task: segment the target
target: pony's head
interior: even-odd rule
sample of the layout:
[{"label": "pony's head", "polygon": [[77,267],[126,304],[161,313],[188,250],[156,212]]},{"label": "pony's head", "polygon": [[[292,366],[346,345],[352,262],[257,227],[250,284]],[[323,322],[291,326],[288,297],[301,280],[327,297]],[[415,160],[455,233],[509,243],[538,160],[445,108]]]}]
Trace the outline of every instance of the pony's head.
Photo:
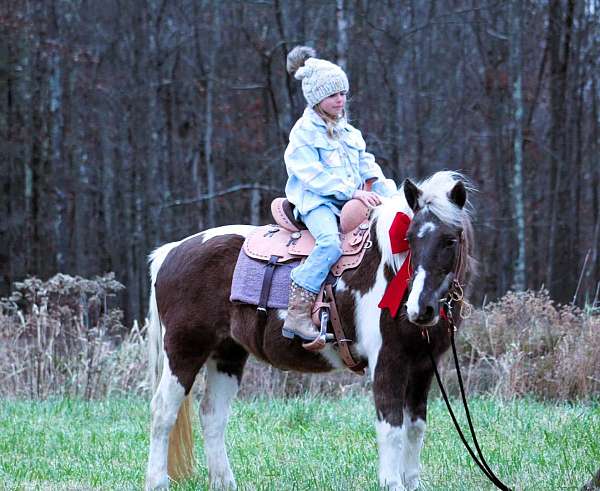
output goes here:
[{"label": "pony's head", "polygon": [[[472,243],[472,233],[468,197],[468,193],[473,189],[463,175],[455,172],[445,171],[436,173],[426,180],[417,185],[407,178],[404,182],[396,209],[412,217],[406,236],[409,245],[412,274],[409,285],[409,294],[405,307],[408,321],[423,326],[435,325],[439,320],[441,302],[448,296],[451,288],[457,282],[463,286],[467,279]],[[384,253],[385,246],[390,244],[389,240],[383,242],[382,249],[384,257],[388,255],[390,264],[396,272],[404,258],[396,254]],[[386,225],[389,232],[389,219],[383,219],[378,230],[378,238]]]}]

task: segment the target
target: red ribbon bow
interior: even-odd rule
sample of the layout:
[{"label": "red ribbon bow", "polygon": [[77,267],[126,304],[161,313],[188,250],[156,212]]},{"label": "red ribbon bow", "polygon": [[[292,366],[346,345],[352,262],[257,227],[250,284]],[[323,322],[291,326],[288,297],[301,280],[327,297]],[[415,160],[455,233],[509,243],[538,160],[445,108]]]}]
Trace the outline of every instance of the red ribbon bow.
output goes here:
[{"label": "red ribbon bow", "polygon": [[389,231],[389,233],[392,253],[399,253],[409,251],[400,269],[389,284],[378,306],[382,309],[388,308],[392,317],[395,318],[399,309],[408,285],[409,280],[412,274],[409,245],[406,235],[408,229],[410,225],[411,220],[409,216],[401,212],[397,212]]}]

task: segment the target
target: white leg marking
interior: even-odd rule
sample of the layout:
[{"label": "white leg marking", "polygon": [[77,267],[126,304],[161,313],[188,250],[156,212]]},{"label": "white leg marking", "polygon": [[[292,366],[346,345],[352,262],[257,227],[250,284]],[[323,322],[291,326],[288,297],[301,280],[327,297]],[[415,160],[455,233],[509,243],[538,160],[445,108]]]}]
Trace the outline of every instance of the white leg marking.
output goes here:
[{"label": "white leg marking", "polygon": [[168,489],[169,481],[167,474],[168,441],[170,432],[175,422],[180,407],[185,395],[184,389],[175,376],[171,373],[166,355],[164,355],[162,376],[156,392],[151,403],[152,422],[151,426],[150,447],[147,473],[146,490]]},{"label": "white leg marking", "polygon": [[401,465],[403,470],[403,479],[405,486],[408,491],[416,490],[419,486],[420,482],[420,456],[423,445],[426,425],[424,420],[418,418],[412,422],[410,413],[405,410],[403,427],[404,429],[404,441],[402,449]]},{"label": "white leg marking", "polygon": [[432,231],[436,230],[436,226],[434,223],[430,222],[425,222],[420,228],[417,234],[418,238],[423,238],[426,233]]},{"label": "white leg marking", "polygon": [[369,370],[372,380],[373,378],[376,364],[382,341],[380,329],[379,325],[380,321],[381,311],[377,305],[383,296],[387,285],[384,275],[384,264],[382,260],[377,270],[375,283],[372,288],[366,294],[362,295],[358,292],[354,292],[355,302],[355,323],[357,330],[357,347],[358,353],[368,359]]},{"label": "white leg marking", "polygon": [[412,288],[406,304],[408,317],[411,322],[415,321],[419,315],[419,299],[421,295],[423,289],[426,276],[426,271],[419,265],[415,277],[413,281]]},{"label": "white leg marking", "polygon": [[390,491],[406,491],[402,481],[401,464],[401,456],[403,441],[403,427],[392,426],[385,421],[377,421],[376,428],[379,456],[379,481],[381,486]]},{"label": "white leg marking", "polygon": [[209,359],[206,365],[206,383],[205,392],[202,400],[200,413],[204,439],[204,447],[209,475],[210,486],[214,489],[235,489],[236,485],[225,447],[225,429],[230,413],[231,403],[238,390],[238,381],[236,377],[218,371],[214,360]]}]

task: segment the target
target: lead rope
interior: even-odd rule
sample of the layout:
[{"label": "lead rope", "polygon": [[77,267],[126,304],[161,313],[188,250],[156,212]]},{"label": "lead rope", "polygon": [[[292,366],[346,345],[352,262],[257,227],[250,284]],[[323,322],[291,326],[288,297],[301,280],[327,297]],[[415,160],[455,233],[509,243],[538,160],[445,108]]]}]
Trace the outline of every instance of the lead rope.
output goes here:
[{"label": "lead rope", "polygon": [[459,425],[452,408],[438,371],[436,362],[430,349],[428,353],[433,367],[437,382],[452,420],[459,435],[464,445],[472,458],[490,481],[499,489],[503,491],[513,491],[509,487],[504,484],[493,472],[485,460],[477,439],[471,417],[466,397],[456,349],[454,334],[455,328],[452,318],[451,306],[448,304],[448,318],[454,362],[456,368],[463,404],[467,418],[471,435],[478,454],[481,461],[476,456],[466,439]]},{"label": "lead rope", "polygon": [[484,457],[478,442],[472,420],[466,397],[463,380],[459,364],[455,341],[454,330],[451,330],[451,340],[454,362],[456,369],[463,403],[472,438],[482,463],[488,471],[495,485],[500,489],[510,491],[510,488],[503,483],[495,474],[488,465]]},{"label": "lead rope", "polygon": [[[429,354],[436,378],[439,387],[451,418],[463,444],[472,458],[486,476],[489,479],[498,487],[494,479],[489,473],[489,471],[484,467],[475,454],[466,439],[460,427],[450,404],[448,397],[444,388],[432,353],[430,351]],[[508,490],[508,488],[502,487],[500,489]]]}]

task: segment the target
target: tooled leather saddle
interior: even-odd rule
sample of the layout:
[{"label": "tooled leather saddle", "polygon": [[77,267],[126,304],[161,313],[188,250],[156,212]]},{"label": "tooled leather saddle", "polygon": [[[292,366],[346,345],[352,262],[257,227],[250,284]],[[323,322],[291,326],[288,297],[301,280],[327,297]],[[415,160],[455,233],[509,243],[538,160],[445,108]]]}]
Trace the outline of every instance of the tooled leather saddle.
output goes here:
[{"label": "tooled leather saddle", "polygon": [[[244,252],[249,256],[259,260],[280,263],[301,259],[309,255],[315,246],[315,240],[303,223],[295,219],[292,205],[284,198],[276,198],[271,205],[271,209],[275,224],[267,225],[259,227],[247,237],[243,245]],[[357,267],[360,263],[366,250],[371,247],[370,234],[370,208],[357,199],[353,199],[346,203],[341,212],[340,223],[340,234],[342,255],[331,269],[332,275],[339,277],[345,270]]]}]

